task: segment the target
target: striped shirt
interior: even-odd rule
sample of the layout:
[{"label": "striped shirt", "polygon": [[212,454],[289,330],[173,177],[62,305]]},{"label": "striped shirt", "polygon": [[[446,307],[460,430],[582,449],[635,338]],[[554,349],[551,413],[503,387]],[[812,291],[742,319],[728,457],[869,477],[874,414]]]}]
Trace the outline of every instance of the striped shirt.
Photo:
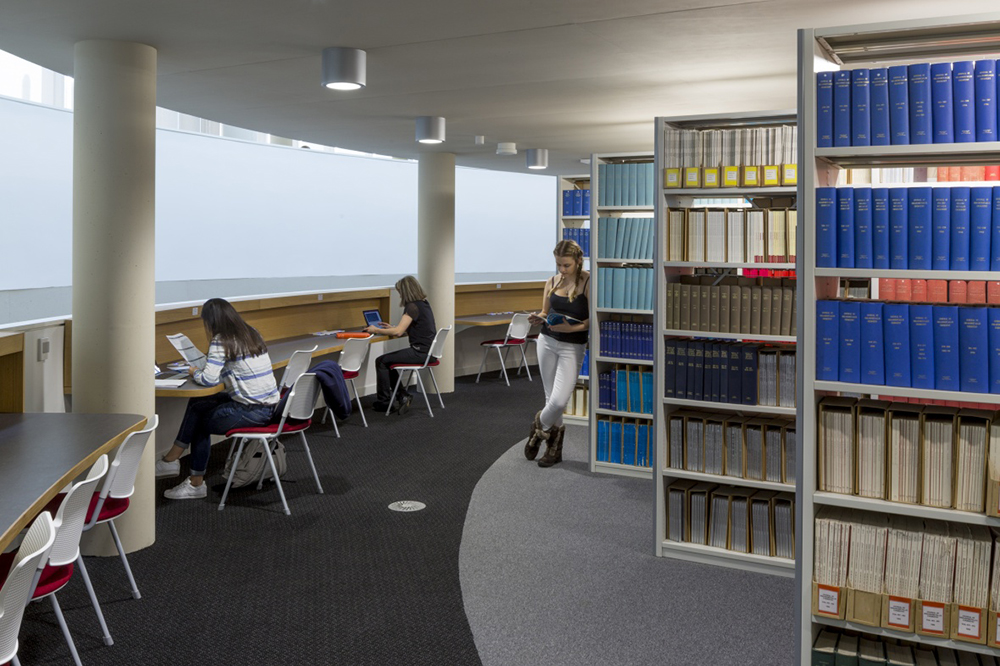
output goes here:
[{"label": "striped shirt", "polygon": [[245,356],[232,361],[226,361],[224,346],[217,335],[210,343],[205,368],[195,372],[193,378],[196,383],[206,386],[214,386],[224,380],[229,395],[234,401],[249,405],[266,404],[276,404],[279,400],[279,392],[273,375],[271,362],[267,352],[257,356]]}]

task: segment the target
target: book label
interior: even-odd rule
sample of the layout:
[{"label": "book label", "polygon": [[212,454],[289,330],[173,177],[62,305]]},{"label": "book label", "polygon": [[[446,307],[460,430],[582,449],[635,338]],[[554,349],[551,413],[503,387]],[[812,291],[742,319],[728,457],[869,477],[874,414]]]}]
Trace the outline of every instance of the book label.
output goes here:
[{"label": "book label", "polygon": [[817,584],[818,593],[817,602],[818,613],[839,617],[839,604],[840,588],[822,585]]},{"label": "book label", "polygon": [[783,166],[782,185],[786,186],[795,185],[797,184],[797,165],[793,164],[787,164]]},{"label": "book label", "polygon": [[763,166],[763,186],[775,186],[779,185],[779,170],[777,166]]},{"label": "book label", "polygon": [[887,623],[891,626],[906,629],[910,628],[910,618],[911,600],[906,598],[890,596],[888,602],[889,619]]},{"label": "book label", "polygon": [[723,178],[723,183],[724,187],[739,187],[740,182],[739,179],[739,167],[727,166],[722,168]]},{"label": "book label", "polygon": [[679,188],[681,184],[680,173],[680,168],[665,168],[664,183],[665,188]]},{"label": "book label", "polygon": [[697,188],[701,186],[701,170],[697,167],[684,167],[684,186],[688,188]]},{"label": "book label", "polygon": [[922,631],[929,633],[944,634],[944,604],[940,603],[923,601],[922,604]]},{"label": "book label", "polygon": [[963,606],[958,606],[958,621],[957,634],[962,637],[979,640],[981,636],[981,621],[982,609]]},{"label": "book label", "polygon": [[745,166],[743,169],[743,186],[759,186],[759,168],[756,166]]},{"label": "book label", "polygon": [[719,187],[719,168],[705,168],[704,173],[704,188],[715,188]]}]

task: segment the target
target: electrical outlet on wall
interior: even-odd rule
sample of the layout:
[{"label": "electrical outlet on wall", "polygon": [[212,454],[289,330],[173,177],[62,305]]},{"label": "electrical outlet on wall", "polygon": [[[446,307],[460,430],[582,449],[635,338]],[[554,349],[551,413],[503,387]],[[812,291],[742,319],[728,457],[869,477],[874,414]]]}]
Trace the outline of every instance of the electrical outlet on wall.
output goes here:
[{"label": "electrical outlet on wall", "polygon": [[50,338],[39,338],[37,341],[37,360],[40,362],[44,362],[48,358],[50,351]]},{"label": "electrical outlet on wall", "polygon": [[192,310],[192,316],[197,316],[198,314],[198,307],[193,307]]}]

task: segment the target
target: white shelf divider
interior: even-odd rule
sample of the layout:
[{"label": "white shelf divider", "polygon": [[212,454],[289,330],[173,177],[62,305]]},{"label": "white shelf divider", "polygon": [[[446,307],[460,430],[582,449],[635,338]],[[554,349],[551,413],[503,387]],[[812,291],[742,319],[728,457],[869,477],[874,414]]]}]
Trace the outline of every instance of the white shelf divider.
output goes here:
[{"label": "white shelf divider", "polygon": [[753,334],[698,331],[693,331],[678,329],[665,329],[661,332],[664,336],[683,337],[708,338],[728,339],[737,340],[751,340],[769,342],[796,342],[796,336],[782,336]]},{"label": "white shelf divider", "polygon": [[662,540],[660,544],[662,556],[713,565],[793,578],[795,571],[795,561],[781,558],[770,557],[748,553],[742,553],[699,544]]},{"label": "white shelf divider", "polygon": [[697,409],[770,414],[796,416],[796,407],[785,407],[758,405],[747,405],[736,403],[725,403],[709,401],[703,401],[674,398],[662,398],[663,404]]},{"label": "white shelf divider", "polygon": [[794,484],[775,482],[712,474],[672,468],[664,468],[661,476],[672,478],[679,478],[745,487],[772,490],[786,492],[795,492]]}]

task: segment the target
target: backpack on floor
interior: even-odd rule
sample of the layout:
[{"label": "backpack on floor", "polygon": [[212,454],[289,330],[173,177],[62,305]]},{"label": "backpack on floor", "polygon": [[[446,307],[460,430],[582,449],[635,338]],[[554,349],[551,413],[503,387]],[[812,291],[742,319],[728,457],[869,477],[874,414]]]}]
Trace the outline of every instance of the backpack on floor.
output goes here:
[{"label": "backpack on floor", "polygon": [[[265,480],[273,477],[264,449],[264,443],[260,440],[253,440],[245,445],[237,463],[232,483],[232,488],[239,488],[258,481],[263,470]],[[287,463],[285,446],[278,440],[273,446],[272,454],[279,476],[283,476],[287,470]],[[228,478],[232,468],[235,449],[227,461],[224,470],[224,475]]]}]

